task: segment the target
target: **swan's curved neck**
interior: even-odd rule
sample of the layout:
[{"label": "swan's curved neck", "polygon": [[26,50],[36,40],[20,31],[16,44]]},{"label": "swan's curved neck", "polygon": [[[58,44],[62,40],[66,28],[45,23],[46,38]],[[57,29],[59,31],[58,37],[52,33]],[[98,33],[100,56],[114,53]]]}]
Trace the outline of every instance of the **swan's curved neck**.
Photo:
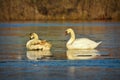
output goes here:
[{"label": "swan's curved neck", "polygon": [[75,35],[74,31],[71,31],[70,34],[71,36],[68,42],[67,41],[67,45],[72,44],[75,39]]}]

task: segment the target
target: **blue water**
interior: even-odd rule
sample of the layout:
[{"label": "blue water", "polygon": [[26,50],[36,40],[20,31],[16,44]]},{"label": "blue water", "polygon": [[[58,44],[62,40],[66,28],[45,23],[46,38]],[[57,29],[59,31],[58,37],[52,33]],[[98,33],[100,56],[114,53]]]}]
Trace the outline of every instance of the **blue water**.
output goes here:
[{"label": "blue water", "polygon": [[[32,22],[28,22],[26,23],[0,23],[0,80],[119,80],[120,78],[120,52],[119,54],[120,48],[120,36],[119,38],[120,30],[120,23],[118,22],[49,22],[44,23],[42,22],[38,22],[36,23]],[[102,40],[102,44],[98,46],[96,50],[92,50],[82,51],[76,50],[72,51],[67,49],[65,45],[69,38],[69,36],[64,36],[64,34],[65,30],[70,27],[75,30],[76,37],[86,37],[96,41],[97,42]],[[53,45],[51,50],[49,51],[27,51],[26,47],[25,46],[26,43],[29,39],[28,34],[32,32],[34,32],[38,33],[40,38],[45,39],[51,43]],[[48,54],[46,57],[44,53]],[[78,56],[75,55],[77,54]]]},{"label": "blue water", "polygon": [[28,80],[26,79],[33,80],[66,80],[98,80],[102,80],[106,79],[111,80],[116,79],[114,80],[119,80],[120,76],[120,60],[118,59],[113,59],[115,60],[110,59],[108,60],[77,60],[73,61],[69,60],[63,60],[55,61],[57,60],[47,61],[1,61],[0,64],[1,73],[0,71],[1,79],[2,80],[14,80],[12,79],[19,80]]},{"label": "blue water", "polygon": [[4,67],[8,68],[8,66],[11,67],[18,68],[34,66],[46,66],[61,67],[93,67],[108,68],[120,68],[120,60],[118,59],[113,59],[115,60],[111,59],[106,59],[104,60],[58,60],[44,61],[46,60],[38,61],[26,61],[28,60],[20,61],[1,61],[0,68],[4,68],[2,67],[6,68]]},{"label": "blue water", "polygon": [[30,22],[32,23],[21,23],[23,24],[19,23],[0,23],[0,27],[22,27],[27,26],[25,27],[32,26],[39,26],[43,27],[43,26],[45,27],[54,26],[52,27],[56,26],[54,27],[61,26],[108,26],[106,27],[115,26],[113,27],[118,26],[120,25],[120,23],[118,22],[85,22],[73,23],[69,22],[61,23],[57,22],[45,23],[36,23]]}]

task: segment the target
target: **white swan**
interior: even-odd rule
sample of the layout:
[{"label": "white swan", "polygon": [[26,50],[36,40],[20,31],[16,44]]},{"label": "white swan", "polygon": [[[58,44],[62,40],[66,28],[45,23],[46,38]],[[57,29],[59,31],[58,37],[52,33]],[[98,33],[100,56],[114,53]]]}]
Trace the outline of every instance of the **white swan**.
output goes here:
[{"label": "white swan", "polygon": [[26,44],[26,48],[29,50],[50,50],[50,49],[52,45],[45,40],[39,40],[38,35],[35,33],[30,33],[30,37],[31,41],[30,39]]},{"label": "white swan", "polygon": [[71,36],[71,37],[67,43],[66,46],[68,49],[93,49],[97,47],[101,42],[96,43],[96,42],[91,40],[87,38],[83,38],[75,39],[75,34],[73,30],[73,29],[70,28],[66,30],[66,34],[70,34]]}]

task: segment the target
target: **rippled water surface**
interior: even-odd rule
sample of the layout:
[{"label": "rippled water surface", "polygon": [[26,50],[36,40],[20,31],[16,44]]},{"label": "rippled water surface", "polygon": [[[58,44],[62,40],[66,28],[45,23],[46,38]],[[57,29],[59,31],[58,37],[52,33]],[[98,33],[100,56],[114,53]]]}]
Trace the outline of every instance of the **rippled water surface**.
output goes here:
[{"label": "rippled water surface", "polygon": [[[26,79],[35,80],[89,80],[101,80],[119,80],[120,76],[120,35],[120,23],[118,22],[48,22],[27,22],[25,23],[0,23],[0,76],[1,74],[0,79],[3,80],[11,80],[15,79],[20,80],[28,80]],[[65,36],[65,30],[68,28],[73,28],[75,32],[76,36],[76,38],[81,38],[86,37],[93,40],[97,42],[102,41],[102,45],[101,43],[95,50],[67,50],[66,45],[67,42],[70,37],[71,36]],[[44,40],[44,39],[48,41],[52,44],[52,49],[49,51],[27,51],[26,46],[25,48],[26,43],[29,39],[29,33],[31,33],[32,32],[36,32],[39,36],[39,38]]]}]

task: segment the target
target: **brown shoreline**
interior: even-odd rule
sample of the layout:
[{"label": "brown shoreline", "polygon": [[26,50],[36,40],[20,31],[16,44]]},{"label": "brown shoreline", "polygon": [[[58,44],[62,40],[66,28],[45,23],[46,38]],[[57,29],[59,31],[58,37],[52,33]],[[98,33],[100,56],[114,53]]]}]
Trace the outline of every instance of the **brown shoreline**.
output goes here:
[{"label": "brown shoreline", "polygon": [[119,6],[120,0],[0,0],[0,22],[4,22],[19,21],[55,21],[62,20],[66,21],[79,20],[115,20],[120,21],[120,4]]}]

